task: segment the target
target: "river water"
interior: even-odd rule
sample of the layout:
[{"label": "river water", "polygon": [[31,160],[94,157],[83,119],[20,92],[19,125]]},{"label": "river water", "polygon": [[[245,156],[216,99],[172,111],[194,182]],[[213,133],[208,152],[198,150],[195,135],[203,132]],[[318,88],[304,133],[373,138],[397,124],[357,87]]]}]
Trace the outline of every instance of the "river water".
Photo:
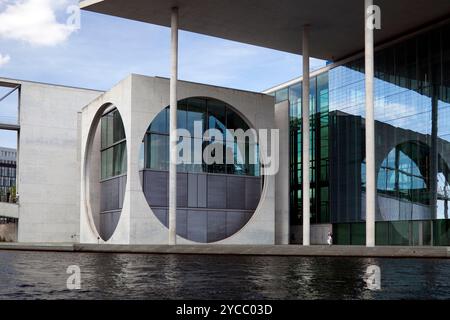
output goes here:
[{"label": "river water", "polygon": [[[0,251],[0,299],[450,299],[450,260],[440,259],[413,259],[355,258],[239,256],[172,255],[29,252]],[[67,290],[67,268],[72,265],[80,266],[81,290]],[[381,282],[379,291],[368,289],[366,271],[369,266],[379,266]]]}]

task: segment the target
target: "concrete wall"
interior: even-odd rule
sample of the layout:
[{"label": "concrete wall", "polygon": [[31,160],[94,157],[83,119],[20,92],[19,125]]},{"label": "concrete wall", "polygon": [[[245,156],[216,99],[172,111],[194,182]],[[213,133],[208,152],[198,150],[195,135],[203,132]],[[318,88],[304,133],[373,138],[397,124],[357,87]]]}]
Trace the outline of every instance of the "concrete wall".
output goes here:
[{"label": "concrete wall", "polygon": [[[82,160],[89,154],[89,131],[102,106],[107,103],[113,103],[118,109],[122,117],[127,141],[127,181],[123,207],[117,228],[108,243],[137,244],[166,244],[168,240],[168,230],[155,215],[148,204],[142,189],[139,172],[139,153],[145,132],[151,122],[159,112],[169,105],[169,79],[131,75],[108,92],[97,99],[83,109],[82,124]],[[263,128],[270,129],[274,128],[274,120],[273,97],[261,94],[204,85],[180,81],[178,91],[178,99],[199,96],[214,98],[225,102],[233,106],[248,123],[255,129]],[[231,244],[273,244],[275,240],[275,191],[274,184],[275,180],[273,176],[267,176],[259,205],[250,220],[242,229],[232,236],[216,243]],[[93,225],[88,203],[90,196],[85,187],[86,175],[86,165],[82,162],[81,227],[81,242],[97,242],[97,232]],[[193,243],[178,236],[177,243]]]},{"label": "concrete wall", "polygon": [[98,91],[28,82],[21,82],[20,121],[20,130],[18,164],[18,191],[20,195],[19,214],[19,242],[70,242],[76,240],[72,235],[79,235],[79,214],[80,180],[79,169],[80,165],[78,112],[86,105],[102,93]]},{"label": "concrete wall", "polygon": [[19,205],[15,203],[12,203],[0,202],[0,216],[3,217],[9,218],[13,218],[17,219],[19,216]]}]

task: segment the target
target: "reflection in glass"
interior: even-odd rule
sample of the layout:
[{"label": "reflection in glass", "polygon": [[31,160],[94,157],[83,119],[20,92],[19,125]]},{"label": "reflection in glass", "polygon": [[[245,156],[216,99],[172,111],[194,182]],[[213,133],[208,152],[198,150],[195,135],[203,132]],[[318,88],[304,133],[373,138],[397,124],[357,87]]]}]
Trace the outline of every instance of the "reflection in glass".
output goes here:
[{"label": "reflection in glass", "polygon": [[101,179],[105,179],[124,174],[126,173],[127,163],[125,132],[120,114],[117,109],[113,109],[102,116],[101,121]]},{"label": "reflection in glass", "polygon": [[[257,144],[252,142],[249,136],[242,136],[243,141],[237,141],[234,135],[230,130],[240,130],[244,133],[250,128],[245,121],[227,104],[218,100],[209,98],[189,98],[179,102],[177,111],[178,127],[186,129],[191,137],[191,163],[184,163],[177,166],[178,172],[187,172],[196,173],[200,172],[255,176],[260,176],[259,150]],[[143,142],[144,148],[143,155],[145,159],[140,159],[140,162],[145,164],[145,168],[155,170],[168,170],[169,160],[168,107],[157,115],[149,127]],[[202,159],[206,147],[217,150],[221,148],[223,156],[222,163],[207,164]],[[218,134],[222,133],[223,143],[218,143],[215,136],[205,137],[205,132],[209,129],[215,129]],[[194,153],[199,149],[203,154],[199,157]],[[234,159],[233,163],[227,164],[227,153],[229,159]],[[214,157],[220,156],[213,151],[209,156]],[[195,132],[194,123],[200,128],[199,132]],[[235,140],[224,141],[231,137]],[[200,146],[196,151],[195,146]],[[181,137],[180,142],[185,138]]]}]

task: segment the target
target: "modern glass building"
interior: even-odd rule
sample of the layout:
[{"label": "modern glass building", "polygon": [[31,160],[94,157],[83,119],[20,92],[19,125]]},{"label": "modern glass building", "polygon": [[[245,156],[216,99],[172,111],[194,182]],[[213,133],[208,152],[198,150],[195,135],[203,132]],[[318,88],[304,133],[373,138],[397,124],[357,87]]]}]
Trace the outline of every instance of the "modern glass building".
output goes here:
[{"label": "modern glass building", "polygon": [[[376,184],[377,188],[375,238],[377,245],[450,245],[450,223],[448,210],[450,197],[450,23],[446,22],[375,49],[375,68],[374,91]],[[359,55],[330,65],[312,74],[310,90],[310,192],[311,224],[331,224],[336,244],[365,245],[365,102],[364,55]],[[298,232],[302,223],[302,117],[302,80],[297,83],[277,87],[273,92],[277,103],[289,100],[290,137],[290,243],[302,242]]]}]

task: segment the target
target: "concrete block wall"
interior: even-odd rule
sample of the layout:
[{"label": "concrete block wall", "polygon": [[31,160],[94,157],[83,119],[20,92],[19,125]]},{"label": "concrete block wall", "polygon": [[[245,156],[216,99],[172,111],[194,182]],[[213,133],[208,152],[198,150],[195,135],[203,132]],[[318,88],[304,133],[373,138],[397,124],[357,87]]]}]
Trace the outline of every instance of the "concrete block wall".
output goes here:
[{"label": "concrete block wall", "polygon": [[[89,135],[89,131],[102,106],[108,103],[114,104],[121,114],[125,130],[127,142],[127,182],[123,207],[117,228],[108,243],[135,244],[166,244],[168,240],[168,230],[157,218],[147,202],[141,186],[139,169],[139,154],[143,137],[150,123],[160,111],[169,105],[169,79],[132,75],[83,109],[82,118],[81,159],[85,158]],[[275,127],[274,120],[273,97],[262,94],[179,81],[178,100],[197,96],[215,98],[231,105],[256,129],[271,129]],[[231,244],[275,244],[275,180],[273,176],[266,176],[260,203],[250,220],[242,229],[232,236],[216,243]],[[86,166],[82,160],[81,169],[81,205],[80,209],[81,229],[81,242],[94,243],[98,242],[96,231],[92,224],[89,209],[89,196],[85,189],[86,178],[85,174]],[[178,236],[178,243],[194,243]]]},{"label": "concrete block wall", "polygon": [[86,105],[102,93],[98,91],[37,83],[29,82],[20,82],[21,88],[20,111],[20,131],[18,161],[18,183],[17,190],[20,194],[18,242],[69,242],[78,241],[79,232],[80,176],[79,131],[78,112]]}]

